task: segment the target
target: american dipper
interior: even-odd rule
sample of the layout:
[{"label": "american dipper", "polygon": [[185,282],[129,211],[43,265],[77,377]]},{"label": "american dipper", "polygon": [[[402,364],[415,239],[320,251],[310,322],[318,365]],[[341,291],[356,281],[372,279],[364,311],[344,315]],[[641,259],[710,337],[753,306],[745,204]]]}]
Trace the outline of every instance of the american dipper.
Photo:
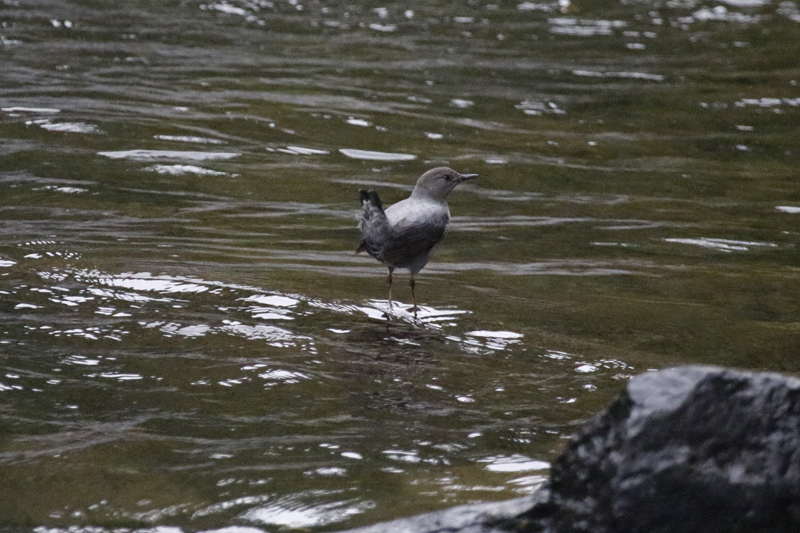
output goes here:
[{"label": "american dipper", "polygon": [[439,167],[427,171],[418,180],[410,197],[395,204],[384,210],[377,193],[371,190],[359,190],[362,207],[362,219],[358,226],[364,235],[355,253],[364,251],[388,267],[389,305],[392,308],[391,288],[394,268],[408,268],[410,272],[410,284],[414,305],[413,310],[416,318],[415,276],[428,263],[432,250],[444,237],[450,218],[449,209],[446,200],[449,193],[461,182],[477,177],[477,174],[461,174],[449,168]]}]

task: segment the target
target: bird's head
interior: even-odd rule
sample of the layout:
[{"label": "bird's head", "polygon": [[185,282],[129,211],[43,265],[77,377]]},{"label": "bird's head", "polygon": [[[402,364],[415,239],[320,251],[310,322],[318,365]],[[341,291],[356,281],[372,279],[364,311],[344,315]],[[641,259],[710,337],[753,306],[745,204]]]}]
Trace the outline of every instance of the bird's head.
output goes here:
[{"label": "bird's head", "polygon": [[464,181],[477,177],[477,174],[461,174],[447,167],[439,167],[426,171],[419,179],[411,196],[424,196],[432,198],[439,201],[444,201],[448,195],[456,186]]}]

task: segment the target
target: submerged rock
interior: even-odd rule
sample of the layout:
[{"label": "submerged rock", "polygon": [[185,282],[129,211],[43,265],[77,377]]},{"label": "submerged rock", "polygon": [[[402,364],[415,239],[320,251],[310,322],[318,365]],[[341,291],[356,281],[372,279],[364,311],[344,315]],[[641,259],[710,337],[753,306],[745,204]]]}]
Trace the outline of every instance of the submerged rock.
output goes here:
[{"label": "submerged rock", "polygon": [[800,380],[776,374],[743,372],[714,367],[688,366],[640,375],[631,381],[618,400],[604,413],[587,424],[552,466],[549,487],[529,498],[494,504],[465,506],[357,530],[365,532],[442,532],[481,533],[501,531],[563,533],[673,533],[721,532],[754,533],[800,531]]}]

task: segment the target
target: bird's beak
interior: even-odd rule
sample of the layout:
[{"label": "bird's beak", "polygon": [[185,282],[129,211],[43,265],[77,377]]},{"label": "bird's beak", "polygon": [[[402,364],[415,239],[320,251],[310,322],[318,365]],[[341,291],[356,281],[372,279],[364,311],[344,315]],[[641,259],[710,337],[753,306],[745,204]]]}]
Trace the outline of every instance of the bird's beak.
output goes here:
[{"label": "bird's beak", "polygon": [[478,174],[461,174],[460,177],[459,182],[461,182],[478,177]]}]

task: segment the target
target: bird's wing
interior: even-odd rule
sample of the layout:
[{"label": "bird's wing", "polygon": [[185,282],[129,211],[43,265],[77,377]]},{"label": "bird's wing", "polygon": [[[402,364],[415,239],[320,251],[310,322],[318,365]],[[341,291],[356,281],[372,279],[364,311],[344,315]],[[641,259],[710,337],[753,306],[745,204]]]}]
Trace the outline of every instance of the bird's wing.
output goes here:
[{"label": "bird's wing", "polygon": [[449,219],[449,215],[446,210],[426,214],[429,216],[407,216],[396,221],[392,227],[391,235],[381,250],[382,259],[385,263],[400,266],[406,266],[422,256],[426,256],[444,237]]},{"label": "bird's wing", "polygon": [[372,256],[382,261],[380,254],[381,243],[387,240],[391,231],[388,221],[378,194],[374,191],[360,190],[360,196],[362,207],[362,218],[358,225],[363,235],[356,252],[366,251]]}]

